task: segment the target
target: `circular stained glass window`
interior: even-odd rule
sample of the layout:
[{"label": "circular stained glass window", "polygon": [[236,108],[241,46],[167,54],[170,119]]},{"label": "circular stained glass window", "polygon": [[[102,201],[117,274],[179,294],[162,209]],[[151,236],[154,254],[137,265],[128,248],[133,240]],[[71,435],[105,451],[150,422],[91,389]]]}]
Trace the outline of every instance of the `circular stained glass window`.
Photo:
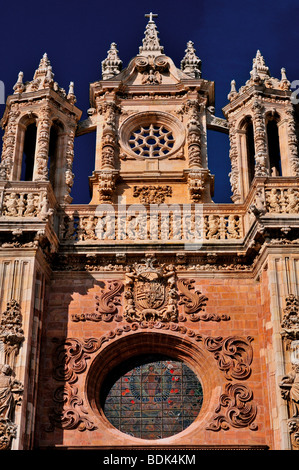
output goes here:
[{"label": "circular stained glass window", "polygon": [[197,418],[202,405],[203,395],[201,383],[195,373],[183,362],[159,355],[148,356],[131,359],[113,371],[103,385],[101,397],[101,405],[105,415],[112,425],[121,431],[132,436],[145,439],[158,439],[172,436],[184,430]]},{"label": "circular stained glass window", "polygon": [[155,124],[150,124],[146,126],[140,126],[133,131],[130,136],[129,140],[129,144],[133,152],[142,157],[159,157],[167,155],[174,147],[174,138],[172,132],[163,125]]}]

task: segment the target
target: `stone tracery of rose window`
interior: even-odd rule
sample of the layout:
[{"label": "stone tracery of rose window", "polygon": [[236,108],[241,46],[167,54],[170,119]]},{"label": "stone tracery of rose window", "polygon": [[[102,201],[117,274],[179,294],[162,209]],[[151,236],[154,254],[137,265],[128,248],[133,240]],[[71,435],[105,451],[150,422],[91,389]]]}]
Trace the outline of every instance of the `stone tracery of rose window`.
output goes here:
[{"label": "stone tracery of rose window", "polygon": [[157,157],[167,155],[173,148],[175,142],[172,131],[170,130],[164,125],[155,124],[151,123],[152,124],[137,127],[131,134],[129,140],[129,144],[132,150],[138,155],[144,157]]}]

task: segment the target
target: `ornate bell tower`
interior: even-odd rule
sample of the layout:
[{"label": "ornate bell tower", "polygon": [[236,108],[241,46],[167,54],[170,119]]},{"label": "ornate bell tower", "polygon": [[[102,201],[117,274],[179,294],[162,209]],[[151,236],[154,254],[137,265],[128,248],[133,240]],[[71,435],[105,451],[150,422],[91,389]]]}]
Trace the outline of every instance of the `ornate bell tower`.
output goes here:
[{"label": "ornate bell tower", "polygon": [[185,56],[181,63],[181,69],[177,68],[169,57],[164,54],[164,49],[160,44],[157,28],[151,12],[139,52],[130,62],[127,68],[121,71],[122,63],[119,57],[116,44],[112,43],[107,57],[102,63],[102,79],[91,84],[89,118],[79,124],[77,135],[96,130],[96,146],[95,169],[90,180],[92,195],[91,205],[101,202],[117,203],[119,197],[125,198],[128,204],[140,202],[167,202],[176,203],[183,200],[187,202],[210,202],[213,194],[214,177],[209,173],[206,140],[208,107],[214,104],[214,83],[201,78],[201,60],[196,56],[192,41],[188,42]]},{"label": "ornate bell tower", "polygon": [[234,202],[239,203],[244,201],[249,191],[254,177],[291,177],[299,175],[299,167],[298,150],[294,109],[291,99],[290,83],[287,79],[285,69],[281,68],[281,80],[272,77],[263,57],[258,49],[256,56],[253,60],[253,67],[250,73],[250,79],[237,92],[235,80],[231,81],[231,90],[228,96],[230,103],[223,108],[224,114],[228,121],[229,126],[231,170],[230,178]]},{"label": "ornate bell tower", "polygon": [[31,81],[23,83],[23,72],[19,73],[18,79],[14,87],[14,94],[8,97],[6,108],[2,121],[2,126],[5,130],[2,157],[0,168],[0,177],[2,181],[15,181],[50,182],[58,203],[62,204],[71,202],[70,192],[72,187],[73,181],[72,165],[73,161],[73,145],[77,123],[81,116],[81,111],[75,107],[76,100],[73,83],[71,81],[68,94],[54,82],[54,76],[50,62],[45,53]]}]

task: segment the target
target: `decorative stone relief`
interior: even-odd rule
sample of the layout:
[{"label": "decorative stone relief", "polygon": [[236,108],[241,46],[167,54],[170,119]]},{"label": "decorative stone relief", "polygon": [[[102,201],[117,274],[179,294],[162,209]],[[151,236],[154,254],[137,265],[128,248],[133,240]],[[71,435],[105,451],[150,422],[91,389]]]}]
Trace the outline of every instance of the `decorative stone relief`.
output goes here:
[{"label": "decorative stone relief", "polygon": [[[198,313],[205,310],[206,303],[209,299],[204,295],[202,295],[199,291],[195,290],[194,284],[195,280],[182,279],[178,279],[177,283],[180,297],[179,305],[184,305],[184,310],[187,315],[188,320],[189,319],[194,322],[201,320],[202,321],[208,321],[212,320],[215,321],[228,320],[231,318],[229,316],[224,314],[220,316],[216,314]],[[181,315],[179,320],[183,321],[187,318],[185,317]]]},{"label": "decorative stone relief", "polygon": [[17,104],[13,104],[8,114],[7,120],[4,124],[5,128],[5,132],[3,138],[2,156],[0,166],[0,180],[7,180],[10,178],[13,165],[13,161],[15,152],[17,127],[18,123],[18,119],[20,115],[20,111]]},{"label": "decorative stone relief", "polygon": [[[167,331],[188,337],[196,342],[202,342],[205,350],[213,354],[220,370],[224,372],[225,376],[229,381],[235,378],[242,380],[247,379],[251,373],[252,351],[251,343],[252,339],[232,336],[226,338],[205,336],[178,324],[151,320],[142,323],[136,322],[120,326],[116,329],[110,331],[98,339],[92,338],[81,341],[75,338],[68,338],[59,342],[54,353],[53,374],[55,380],[64,382],[64,386],[57,389],[54,395],[56,403],[65,403],[66,408],[60,411],[60,416],[57,409],[51,412],[50,420],[52,427],[47,430],[53,430],[53,426],[63,427],[68,430],[80,426],[80,430],[95,429],[93,422],[89,419],[87,410],[84,411],[86,416],[82,417],[82,414],[75,414],[74,409],[76,405],[82,407],[83,403],[79,396],[77,387],[72,387],[78,378],[78,374],[84,373],[87,369],[91,355],[99,351],[105,343],[123,335],[133,333],[138,330]],[[218,431],[222,429],[227,429],[231,426],[238,428],[248,427],[252,430],[258,429],[254,422],[257,414],[256,404],[252,400],[253,396],[252,392],[245,385],[228,383],[225,387],[225,393],[221,395],[219,405],[215,410],[217,414],[207,429],[213,431]],[[63,396],[72,397],[74,401],[72,407],[70,397],[63,400]],[[227,408],[227,412],[219,414],[222,408]]]},{"label": "decorative stone relief", "polygon": [[18,353],[21,345],[25,338],[24,333],[22,327],[22,317],[19,304],[16,300],[12,299],[7,303],[7,307],[5,311],[1,314],[0,331],[0,339],[4,345],[4,362],[14,368],[15,357]]},{"label": "decorative stone relief", "polygon": [[240,175],[238,161],[237,135],[237,131],[235,127],[236,123],[233,121],[229,123],[229,132],[230,148],[229,153],[231,164],[231,171],[229,174],[230,181],[233,201],[235,202],[239,201],[240,195]]},{"label": "decorative stone relief", "polygon": [[217,413],[214,418],[212,423],[206,427],[207,430],[214,431],[227,430],[231,426],[235,428],[241,428],[248,427],[252,430],[256,430],[257,426],[254,422],[257,415],[257,407],[253,400],[253,395],[252,391],[242,384],[235,383],[237,384],[228,383],[225,387],[225,392],[220,397],[219,404],[215,411]]},{"label": "decorative stone relief", "polygon": [[185,106],[185,112],[187,112],[189,117],[187,124],[187,134],[188,150],[189,168],[202,168],[201,145],[201,134],[200,111],[200,106],[198,101],[192,100],[188,100]]},{"label": "decorative stone relief", "polygon": [[35,192],[37,191],[28,192],[30,191],[19,192],[16,190],[14,191],[4,191],[2,210],[1,215],[7,217],[21,217],[28,218],[37,217],[45,220],[53,214],[53,209],[49,207],[49,202],[48,198],[47,191],[43,191]]},{"label": "decorative stone relief", "polygon": [[71,202],[70,194],[74,181],[74,175],[72,169],[73,169],[74,149],[75,127],[75,126],[70,124],[70,128],[67,136],[66,151],[66,161],[65,174],[66,194],[64,195],[64,199],[65,203],[67,203]]},{"label": "decorative stone relief", "polygon": [[267,137],[265,121],[264,112],[265,110],[263,104],[257,99],[255,99],[252,106],[255,143],[255,176],[269,176],[269,170],[267,167],[267,158],[268,154]]},{"label": "decorative stone relief", "polygon": [[81,432],[87,430],[91,431],[97,429],[97,426],[88,418],[88,412],[84,406],[83,400],[78,395],[78,388],[73,385],[66,384],[57,388],[53,395],[54,406],[49,414],[50,425],[47,425],[45,429],[48,432],[53,432],[55,427],[67,430],[77,429]]},{"label": "decorative stone relief", "polygon": [[50,135],[50,130],[52,123],[52,114],[50,104],[46,103],[40,110],[37,128],[36,149],[36,167],[37,169],[35,177],[35,181],[48,181],[48,162]]},{"label": "decorative stone relief", "polygon": [[[102,170],[98,176],[98,182],[99,180],[98,189],[100,203],[111,203],[115,187],[116,174],[112,171],[106,170]],[[112,155],[111,152],[110,155]]]},{"label": "decorative stone relief", "polygon": [[281,379],[279,386],[281,390],[281,395],[283,399],[287,401],[289,412],[288,426],[292,444],[294,450],[299,450],[299,298],[291,293],[285,300],[286,306],[284,310],[284,314],[281,325],[281,334],[287,350],[290,351],[290,355],[291,371]]},{"label": "decorative stone relief", "polygon": [[116,116],[119,111],[118,106],[113,102],[108,102],[108,101],[100,105],[100,111],[104,118],[103,125],[102,148],[102,169],[115,169],[115,157],[118,146],[116,131]]},{"label": "decorative stone relief", "polygon": [[172,321],[176,321],[178,317],[177,302],[178,298],[176,289],[175,278],[175,269],[173,265],[167,266],[163,265],[158,267],[153,266],[154,260],[149,257],[144,260],[144,264],[136,264],[126,269],[125,294],[126,304],[124,312],[124,317],[128,322],[141,321],[160,321],[165,322]]},{"label": "decorative stone relief", "polygon": [[287,133],[288,143],[290,155],[290,161],[291,169],[293,176],[299,176],[299,165],[298,146],[298,142],[296,130],[295,112],[292,104],[290,103],[286,109],[287,123]]},{"label": "decorative stone relief", "polygon": [[133,196],[139,198],[140,203],[151,204],[160,204],[165,202],[166,197],[172,196],[172,190],[171,186],[156,186],[152,185],[146,186],[134,186],[133,191]]},{"label": "decorative stone relief", "polygon": [[297,296],[291,294],[286,297],[286,306],[284,310],[284,314],[283,319],[281,324],[282,330],[283,337],[287,336],[293,339],[299,339],[299,300]]},{"label": "decorative stone relief", "polygon": [[112,320],[121,321],[122,317],[119,313],[119,307],[121,304],[121,292],[123,288],[123,283],[119,281],[114,280],[110,281],[107,281],[104,289],[101,289],[101,295],[96,297],[96,309],[95,313],[89,313],[75,314],[71,316],[72,320],[76,322],[83,321],[103,321],[108,322]]},{"label": "decorative stone relief", "polygon": [[294,188],[275,188],[269,189],[265,188],[266,203],[266,207],[268,212],[279,213],[299,213],[299,193],[298,189]]}]

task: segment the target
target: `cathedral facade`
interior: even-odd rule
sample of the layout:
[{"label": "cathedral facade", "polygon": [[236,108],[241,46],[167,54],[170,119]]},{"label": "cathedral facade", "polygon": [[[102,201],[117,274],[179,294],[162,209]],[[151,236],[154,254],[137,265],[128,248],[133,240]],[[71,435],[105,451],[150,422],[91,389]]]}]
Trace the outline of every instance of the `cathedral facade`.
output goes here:
[{"label": "cathedral facade", "polygon": [[[4,130],[0,175],[0,450],[63,449],[244,449],[299,450],[299,193],[298,116],[284,68],[279,79],[272,77],[261,52],[257,50],[247,82],[238,91],[233,80],[222,118],[215,116],[214,83],[204,79],[193,42],[189,41],[179,69],[161,46],[153,13],[149,15],[140,51],[124,69],[115,42],[102,62],[102,79],[90,84],[90,106],[87,119],[82,120],[71,81],[68,93],[55,82],[49,58],[44,54],[31,81],[25,81],[21,71],[0,121]],[[213,203],[214,179],[208,167],[207,130],[228,134],[230,145],[232,203]],[[74,140],[87,133],[94,133],[96,145],[94,170],[89,178],[91,199],[89,204],[72,204]]]}]

